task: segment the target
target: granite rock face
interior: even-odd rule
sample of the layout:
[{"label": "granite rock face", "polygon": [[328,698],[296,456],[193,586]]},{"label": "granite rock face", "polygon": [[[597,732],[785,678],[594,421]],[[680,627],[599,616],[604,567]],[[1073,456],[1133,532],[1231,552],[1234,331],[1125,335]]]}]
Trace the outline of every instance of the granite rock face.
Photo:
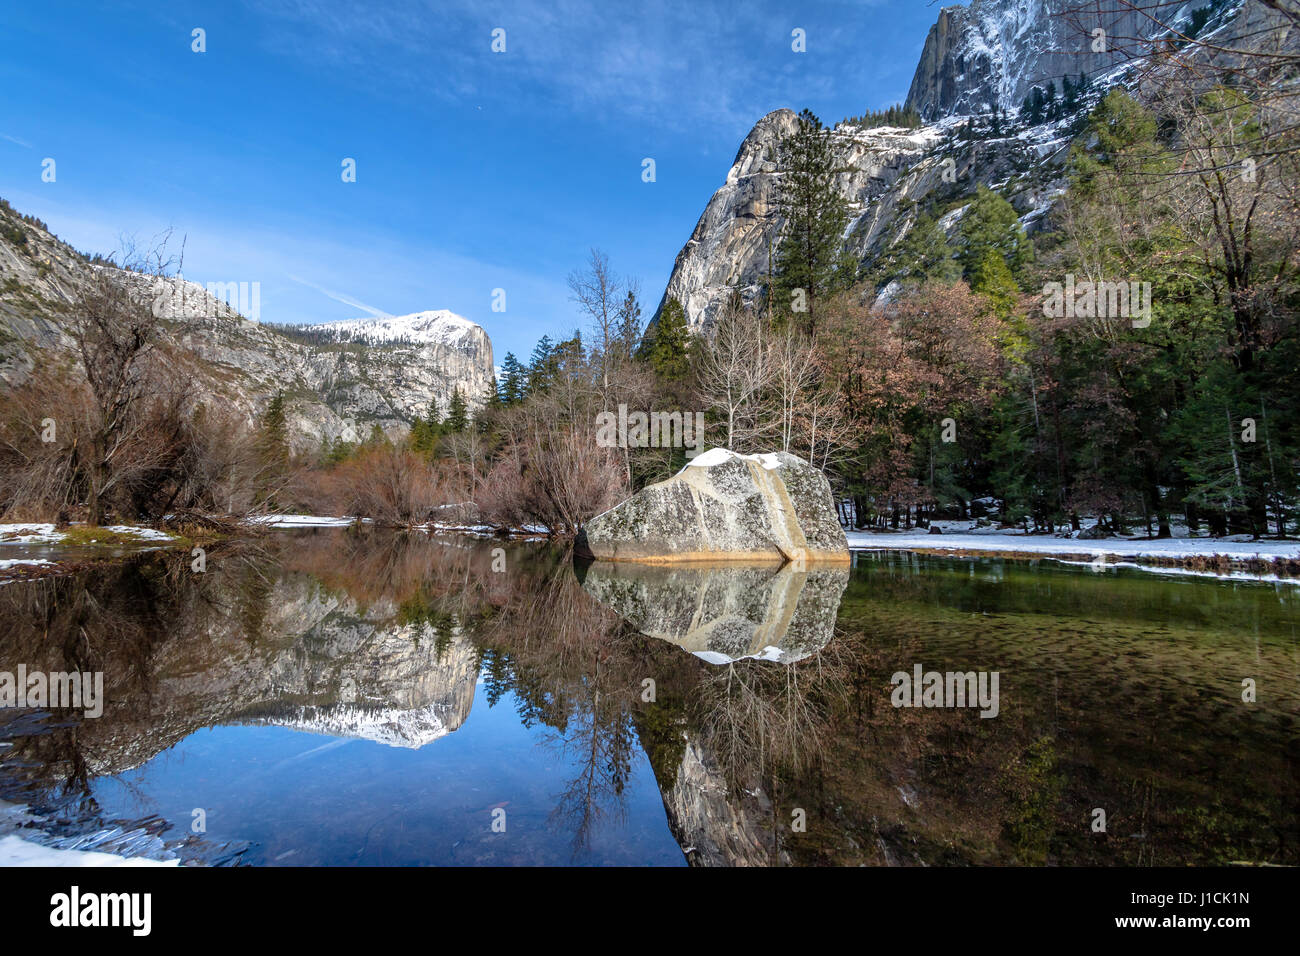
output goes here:
[{"label": "granite rock face", "polygon": [[[724,184],[714,193],[675,262],[660,308],[671,297],[681,302],[691,329],[709,328],[722,305],[736,292],[748,304],[760,294],[785,220],[776,204],[778,177],[775,159],[778,143],[797,128],[797,115],[789,109],[779,109],[761,118],[742,143]],[[897,204],[939,183],[942,172],[937,163],[920,162],[941,142],[942,132],[934,127],[915,130],[880,128],[868,130],[841,125],[831,135],[839,169],[838,186],[848,200],[852,222],[846,244],[862,254],[880,239],[881,227],[892,221]]]},{"label": "granite rock face", "polygon": [[[137,274],[115,270],[124,283],[137,283],[139,295],[163,318],[167,333],[161,345],[169,364],[193,381],[196,401],[234,409],[252,424],[279,390],[284,393],[290,441],[297,451],[315,450],[322,442],[366,440],[375,426],[396,439],[436,401],[445,416],[453,390],[458,388],[471,409],[478,408],[495,379],[491,341],[481,326],[442,310],[377,320],[359,320],[321,325],[316,341],[304,341],[256,321],[261,299],[248,288],[215,290],[175,277],[160,283]],[[95,269],[101,269],[49,232],[43,224],[4,205],[0,207],[0,387],[22,384],[35,367],[57,361],[76,362],[70,334],[72,302]]]},{"label": "granite rock face", "polygon": [[[1053,82],[1060,93],[1062,76],[1076,79],[1080,73],[1105,82],[1164,33],[1167,25],[1188,32],[1193,10],[1211,7],[1210,1],[1190,3],[1135,3],[1127,0],[974,0],[969,5],[943,7],[928,35],[906,101],[927,119],[991,111],[994,105],[1005,111],[1019,107],[1031,88]],[[1236,46],[1241,39],[1254,37],[1254,27],[1243,29],[1244,21],[1267,16],[1268,10],[1257,0],[1231,0],[1218,4],[1197,36],[1201,40],[1218,31],[1209,47]],[[1279,16],[1274,25],[1286,25]]]},{"label": "granite rock face", "polygon": [[[1061,93],[1060,77],[1086,73],[1093,87],[1079,102],[1086,109],[1110,87],[1141,71],[1144,60],[1130,57],[1151,35],[1156,21],[1126,0],[975,0],[968,5],[943,7],[926,40],[906,102],[924,118],[920,128],[864,127],[844,121],[829,131],[838,187],[846,201],[850,219],[843,249],[870,270],[881,255],[906,236],[917,219],[917,208],[936,196],[942,204],[958,193],[972,197],[980,184],[996,189],[1015,207],[1028,231],[1036,229],[1062,192],[1072,117],[1021,128],[1019,110],[1027,91],[1052,79]],[[777,145],[796,128],[797,115],[780,108],[760,118],[742,143],[723,184],[712,196],[676,260],[655,318],[670,297],[681,302],[691,330],[709,329],[722,306],[736,296],[747,306],[759,301],[786,223],[776,201],[780,175],[776,163]],[[1257,0],[1228,0],[1213,13],[1197,38],[1214,40],[1193,55],[1231,67],[1233,58],[1217,51],[1220,45],[1259,47],[1267,52],[1294,48],[1296,29],[1283,16]],[[1004,116],[1003,134],[964,139],[960,134],[968,121],[986,122],[995,103]],[[1158,5],[1157,14],[1184,30],[1199,3]],[[941,224],[951,239],[965,207],[949,206]],[[1094,28],[1120,40],[1094,52]]]},{"label": "granite rock face", "polygon": [[672,478],[650,485],[616,507],[590,520],[579,535],[578,552],[603,560],[667,564],[686,562],[816,562],[849,563],[847,540],[834,512],[829,484],[823,474],[803,460],[784,452],[760,455],[741,455],[722,448],[701,454]]},{"label": "granite rock face", "polygon": [[645,635],[670,642],[712,664],[723,664],[749,658],[791,664],[826,646],[832,638],[839,603],[848,582],[848,567],[820,566],[802,570],[794,563],[773,567],[657,565],[595,562],[583,573],[583,588]]}]

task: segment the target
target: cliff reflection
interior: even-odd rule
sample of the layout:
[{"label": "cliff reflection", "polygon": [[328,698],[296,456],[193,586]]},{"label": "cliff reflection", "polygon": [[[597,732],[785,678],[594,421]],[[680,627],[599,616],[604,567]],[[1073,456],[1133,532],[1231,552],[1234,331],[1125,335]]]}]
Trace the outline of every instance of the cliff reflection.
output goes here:
[{"label": "cliff reflection", "polygon": [[[537,729],[554,753],[548,825],[567,840],[572,859],[589,859],[603,832],[629,824],[628,796],[648,760],[674,838],[693,864],[1175,863],[1256,859],[1297,862],[1296,783],[1285,742],[1296,717],[1290,697],[1278,709],[1221,709],[1211,724],[1177,706],[1156,706],[1202,687],[1198,673],[1246,668],[1277,687],[1295,687],[1295,665],[1284,643],[1265,640],[1248,647],[1183,637],[1206,620],[1168,616],[1157,641],[1129,610],[1140,603],[1123,590],[1112,617],[1093,577],[1051,581],[1057,617],[1016,596],[1017,573],[1031,592],[1047,587],[1037,572],[1003,573],[994,592],[964,569],[884,560],[858,570],[647,569],[591,565],[575,575],[569,556],[557,547],[332,529],[274,536],[209,554],[207,574],[193,574],[185,556],[150,554],[73,575],[0,587],[0,662],[50,670],[103,671],[107,701],[102,718],[0,711],[0,795],[86,821],[97,820],[90,782],[140,766],[202,727],[274,724],[409,749],[431,747],[463,726],[476,705],[513,701],[519,725]],[[894,709],[889,702],[890,674],[915,662],[1003,670],[1001,716],[984,722],[971,710]],[[1085,825],[1090,807],[1129,808],[1118,819],[1145,834],[1141,840],[1098,840]],[[1290,619],[1264,601],[1255,619],[1283,629]],[[1211,755],[1224,772],[1207,781],[1188,770]],[[1115,693],[1128,685],[1153,689],[1154,699]],[[1134,732],[1144,724],[1161,729],[1159,743]],[[1242,618],[1239,598],[1222,619]]]}]

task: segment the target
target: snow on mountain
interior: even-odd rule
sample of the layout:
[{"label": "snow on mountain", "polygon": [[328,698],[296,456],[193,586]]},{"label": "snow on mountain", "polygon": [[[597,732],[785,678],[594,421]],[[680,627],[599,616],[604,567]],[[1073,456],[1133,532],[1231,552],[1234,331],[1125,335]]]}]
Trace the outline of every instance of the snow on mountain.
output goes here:
[{"label": "snow on mountain", "polygon": [[1053,83],[1060,89],[1063,78],[1076,79],[1082,72],[1094,81],[1115,79],[1115,71],[1131,65],[1134,57],[1169,26],[1184,30],[1197,10],[1208,16],[1207,29],[1212,30],[1235,17],[1245,0],[1190,0],[1186,3],[1136,4],[1129,0],[974,0],[967,6],[944,6],[928,35],[906,101],[929,120],[952,114],[981,114],[997,106],[1004,111],[1017,108],[1032,87]]},{"label": "snow on mountain", "polygon": [[384,344],[396,342],[409,343],[430,343],[457,346],[468,344],[481,329],[476,323],[448,310],[427,310],[411,314],[378,318],[367,318],[337,321],[311,326],[313,330],[325,330],[336,336],[338,341]]},{"label": "snow on mountain", "polygon": [[461,718],[451,717],[455,726],[448,724],[448,708],[445,702],[436,702],[423,708],[408,710],[382,706],[372,707],[341,705],[325,708],[303,707],[286,716],[261,719],[262,723],[338,738],[361,739],[399,748],[416,749],[447,735],[459,726]]},{"label": "snow on mountain", "polygon": [[[1168,23],[1183,31],[1199,20],[1197,38],[1234,41],[1275,31],[1260,0],[1195,0],[1162,2],[1157,10],[1165,24],[1151,17],[1152,7],[1118,0],[973,0],[968,5],[943,7],[926,40],[906,102],[924,119],[919,128],[866,127],[845,122],[831,130],[839,190],[847,200],[850,220],[844,236],[845,250],[868,267],[905,235],[917,219],[917,209],[938,197],[944,231],[954,230],[965,207],[951,205],[955,188],[971,196],[980,184],[997,190],[1009,200],[1027,227],[1038,228],[1063,189],[1063,163],[1079,117],[1141,61],[1133,59]],[[745,305],[759,300],[785,222],[777,202],[776,149],[797,124],[795,112],[780,108],[760,118],[742,143],[722,186],[714,193],[675,262],[655,319],[671,297],[681,303],[691,329],[708,328],[722,305],[738,295]],[[1064,98],[1064,76],[1076,85],[1082,73],[1088,81],[1070,111],[1027,126],[1020,107],[1031,88],[1051,85]],[[998,128],[990,124],[994,105],[999,107]]]}]

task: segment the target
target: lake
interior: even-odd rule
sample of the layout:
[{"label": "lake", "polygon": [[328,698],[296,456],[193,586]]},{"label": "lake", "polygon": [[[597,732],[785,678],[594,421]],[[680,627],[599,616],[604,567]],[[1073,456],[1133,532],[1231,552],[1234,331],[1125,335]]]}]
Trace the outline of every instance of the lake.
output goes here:
[{"label": "lake", "polygon": [[[99,718],[73,710],[0,709],[0,800],[23,807],[49,843],[178,856],[187,862],[227,865],[1136,865],[1299,864],[1300,587],[1033,561],[859,552],[851,568],[677,568],[575,563],[561,546],[351,529],[289,530],[211,550],[204,573],[193,572],[188,553],[150,551],[67,575],[0,586],[0,671],[102,672],[106,700]],[[896,707],[903,682],[937,672],[936,690]],[[970,699],[952,696],[969,674]],[[976,701],[976,678],[995,705]]]}]

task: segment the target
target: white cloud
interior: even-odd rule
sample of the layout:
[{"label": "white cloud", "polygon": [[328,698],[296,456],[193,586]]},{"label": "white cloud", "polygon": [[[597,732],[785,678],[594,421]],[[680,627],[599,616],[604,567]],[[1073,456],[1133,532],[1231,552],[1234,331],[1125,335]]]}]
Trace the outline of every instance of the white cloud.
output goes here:
[{"label": "white cloud", "polygon": [[381,310],[367,305],[354,298],[332,291],[295,275],[286,273],[286,278],[321,293],[331,299],[359,310],[377,318],[387,318],[390,314]]}]

